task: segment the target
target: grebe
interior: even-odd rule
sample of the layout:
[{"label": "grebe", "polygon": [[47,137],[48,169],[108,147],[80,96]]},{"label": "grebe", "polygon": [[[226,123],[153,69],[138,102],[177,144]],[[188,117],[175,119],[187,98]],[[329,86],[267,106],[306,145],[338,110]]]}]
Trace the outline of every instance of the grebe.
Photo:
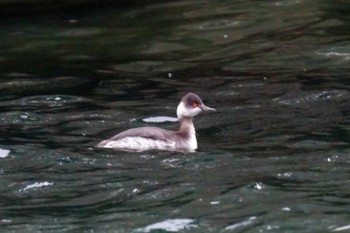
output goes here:
[{"label": "grebe", "polygon": [[118,150],[140,152],[148,150],[164,150],[169,151],[194,152],[197,148],[197,142],[195,128],[193,122],[193,117],[203,112],[217,111],[216,110],[205,105],[204,104],[199,96],[192,93],[187,93],[181,100],[177,108],[177,116],[180,124],[178,131],[172,131],[155,127],[142,127],[130,129],[122,132],[112,137],[97,144],[97,147],[110,148]]}]

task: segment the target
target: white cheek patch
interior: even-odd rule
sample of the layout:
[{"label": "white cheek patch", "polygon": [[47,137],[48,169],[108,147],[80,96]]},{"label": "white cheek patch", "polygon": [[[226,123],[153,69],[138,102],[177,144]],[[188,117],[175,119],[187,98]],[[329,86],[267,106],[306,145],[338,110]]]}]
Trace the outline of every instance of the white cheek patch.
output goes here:
[{"label": "white cheek patch", "polygon": [[197,107],[193,109],[194,115],[192,116],[195,116],[202,112],[202,109],[198,107]]},{"label": "white cheek patch", "polygon": [[182,102],[181,102],[178,107],[177,110],[177,115],[179,119],[182,117],[193,117],[197,115],[201,112],[202,112],[202,109],[198,108],[200,107],[190,108],[186,108],[185,104]]},{"label": "white cheek patch", "polygon": [[182,102],[178,105],[177,110],[177,117],[180,119],[183,115],[184,117],[186,113],[186,109],[185,106],[183,102]]}]

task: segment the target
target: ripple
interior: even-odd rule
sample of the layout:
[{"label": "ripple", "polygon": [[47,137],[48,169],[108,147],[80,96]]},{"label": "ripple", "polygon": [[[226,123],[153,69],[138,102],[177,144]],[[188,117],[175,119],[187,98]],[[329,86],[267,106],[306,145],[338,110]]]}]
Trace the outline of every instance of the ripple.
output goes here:
[{"label": "ripple", "polygon": [[189,47],[183,44],[177,43],[175,43],[157,42],[153,44],[143,52],[143,53],[148,54],[169,53],[167,52],[178,51],[188,49],[189,49]]},{"label": "ripple", "polygon": [[[62,93],[62,92],[70,89],[77,88],[85,86],[91,82],[86,79],[81,78],[72,76],[61,76],[48,79],[25,77],[21,79],[13,80],[6,82],[2,82],[0,86],[0,90],[1,96],[6,95],[16,95],[31,94],[29,95],[38,94],[43,94]],[[78,89],[74,89],[75,92]]]},{"label": "ripple", "polygon": [[42,105],[57,106],[61,106],[65,104],[69,104],[74,103],[81,102],[86,99],[81,97],[65,95],[41,95],[39,96],[35,96],[27,97],[22,99],[22,105]]},{"label": "ripple", "polygon": [[14,78],[23,78],[32,77],[36,77],[36,75],[28,73],[18,72],[10,72],[12,73],[8,73],[4,74],[4,76]]},{"label": "ripple", "polygon": [[348,94],[348,92],[347,91],[339,90],[330,90],[328,91],[314,91],[298,93],[292,93],[281,96],[273,99],[273,102],[276,102],[280,104],[287,105],[294,105],[311,102],[328,100],[332,99],[336,99]]},{"label": "ripple", "polygon": [[293,144],[288,147],[292,148],[307,149],[309,149],[322,148],[330,146],[330,144],[326,142],[322,141],[310,140],[304,140]]},{"label": "ripple", "polygon": [[43,121],[42,117],[37,114],[28,112],[14,111],[11,112],[0,114],[0,121],[1,121],[0,125],[16,124],[20,125],[25,124],[35,124]]},{"label": "ripple", "polygon": [[223,91],[219,92],[216,93],[217,96],[234,96],[239,95],[239,92],[228,90],[227,91]]},{"label": "ripple", "polygon": [[63,60],[70,61],[89,61],[94,60],[94,57],[93,56],[76,54],[77,55],[69,55],[63,56]]},{"label": "ripple", "polygon": [[223,29],[230,28],[239,24],[241,22],[234,20],[217,20],[213,21],[209,21],[204,23],[199,26],[199,29],[204,30],[208,30]]},{"label": "ripple", "polygon": [[286,6],[298,4],[300,3],[300,0],[286,0],[284,1],[278,1],[264,4],[264,5],[271,6]]},{"label": "ripple", "polygon": [[319,55],[332,58],[340,58],[343,60],[349,60],[350,58],[350,47],[346,46],[338,46],[340,47],[335,47],[328,49],[321,50],[316,52]]},{"label": "ripple", "polygon": [[132,62],[128,63],[115,65],[113,68],[116,71],[129,72],[133,73],[137,72],[141,73],[158,72],[169,72],[180,69],[188,68],[194,65],[192,65],[179,62],[175,62],[171,61],[167,62],[155,61],[135,61],[137,62]]},{"label": "ripple", "polygon": [[57,34],[58,36],[71,37],[80,37],[91,36],[96,35],[101,33],[101,31],[100,29],[90,28],[81,28],[79,29],[69,29],[61,32]]},{"label": "ripple", "polygon": [[[340,142],[336,142],[334,141],[330,142],[314,140],[309,139],[311,140],[306,140],[300,141],[290,145],[287,145],[287,147],[295,149],[325,149],[330,148],[333,146],[342,146],[342,145],[346,146],[347,144],[348,143]],[[332,160],[327,161],[330,162],[332,162]]]}]

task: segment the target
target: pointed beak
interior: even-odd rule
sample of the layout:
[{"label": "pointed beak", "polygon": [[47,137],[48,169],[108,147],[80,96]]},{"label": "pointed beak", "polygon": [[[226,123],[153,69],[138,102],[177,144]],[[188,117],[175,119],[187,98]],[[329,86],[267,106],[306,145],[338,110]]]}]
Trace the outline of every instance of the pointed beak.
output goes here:
[{"label": "pointed beak", "polygon": [[202,110],[207,112],[212,111],[216,111],[216,109],[209,107],[203,104],[204,105],[199,106]]}]

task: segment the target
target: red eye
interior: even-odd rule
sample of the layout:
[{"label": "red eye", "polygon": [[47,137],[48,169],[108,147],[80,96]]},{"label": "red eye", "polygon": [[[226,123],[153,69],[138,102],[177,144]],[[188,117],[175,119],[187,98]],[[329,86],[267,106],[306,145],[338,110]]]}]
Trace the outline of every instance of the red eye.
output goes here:
[{"label": "red eye", "polygon": [[193,107],[198,107],[198,103],[196,102],[194,102],[193,105]]}]

